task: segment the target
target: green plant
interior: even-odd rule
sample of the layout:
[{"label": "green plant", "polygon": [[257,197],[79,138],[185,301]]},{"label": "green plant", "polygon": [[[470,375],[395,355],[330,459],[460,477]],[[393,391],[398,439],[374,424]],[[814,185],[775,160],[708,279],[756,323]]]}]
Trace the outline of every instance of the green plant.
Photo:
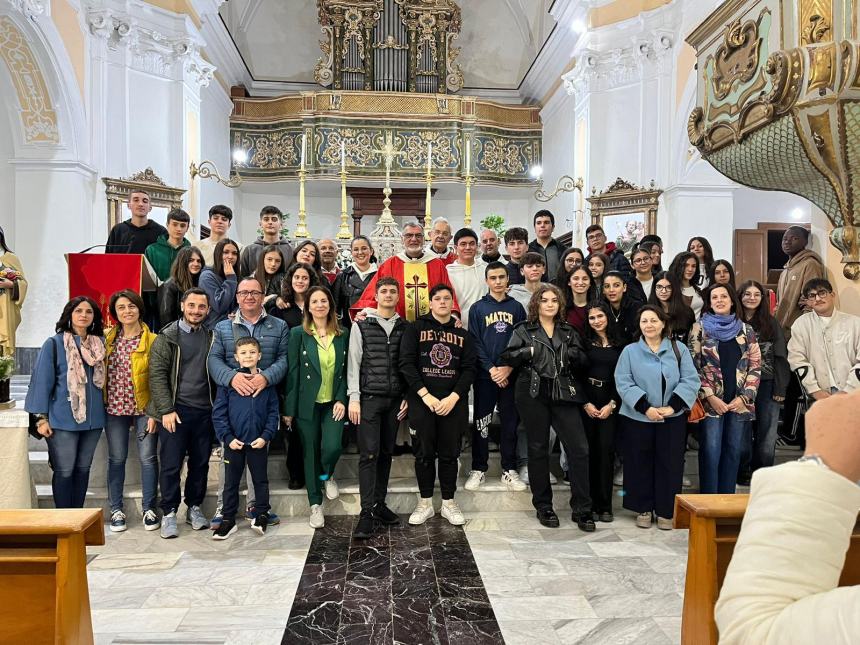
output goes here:
[{"label": "green plant", "polygon": [[498,215],[491,214],[480,221],[481,227],[495,231],[499,237],[503,236],[506,229],[505,221],[503,217]]},{"label": "green plant", "polygon": [[0,380],[5,380],[11,377],[14,371],[15,365],[14,358],[11,356],[0,356]]}]

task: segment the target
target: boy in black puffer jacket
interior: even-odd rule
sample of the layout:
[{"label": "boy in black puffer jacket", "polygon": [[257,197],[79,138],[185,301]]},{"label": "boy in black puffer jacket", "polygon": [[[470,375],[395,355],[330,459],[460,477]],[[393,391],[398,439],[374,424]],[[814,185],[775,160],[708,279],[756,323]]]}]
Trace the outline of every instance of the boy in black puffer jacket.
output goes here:
[{"label": "boy in black puffer jacket", "polygon": [[[216,435],[224,446],[225,477],[223,503],[223,522],[214,532],[213,539],[224,540],[237,530],[235,519],[238,506],[238,491],[241,478],[246,462],[250,471],[256,496],[255,504],[256,516],[252,521],[252,528],[263,536],[268,525],[269,489],[267,474],[268,444],[274,436],[279,426],[279,402],[274,386],[270,385],[261,391],[256,397],[242,396],[231,387],[219,386],[212,414]],[[258,371],[257,365],[261,357],[260,344],[255,338],[248,336],[235,339],[235,358],[240,367],[239,371],[254,374]]]}]

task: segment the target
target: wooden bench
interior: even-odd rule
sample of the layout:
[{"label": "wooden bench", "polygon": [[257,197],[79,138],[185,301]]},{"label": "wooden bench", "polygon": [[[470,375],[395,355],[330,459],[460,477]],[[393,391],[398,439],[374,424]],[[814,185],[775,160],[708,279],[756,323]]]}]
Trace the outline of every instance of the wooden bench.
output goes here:
[{"label": "wooden bench", "polygon": [[[689,529],[688,556],[682,622],[682,645],[718,645],[718,636],[714,615],[714,608],[740,531],[742,520],[748,504],[749,495],[712,495],[691,494],[675,496],[674,527],[680,529]],[[840,586],[860,585],[860,524],[853,534],[840,581]]]},{"label": "wooden bench", "polygon": [[71,509],[67,510],[0,510],[0,626],[0,642],[33,645],[44,643],[88,644],[93,642],[93,637],[86,569],[86,546],[106,543],[101,509]]}]

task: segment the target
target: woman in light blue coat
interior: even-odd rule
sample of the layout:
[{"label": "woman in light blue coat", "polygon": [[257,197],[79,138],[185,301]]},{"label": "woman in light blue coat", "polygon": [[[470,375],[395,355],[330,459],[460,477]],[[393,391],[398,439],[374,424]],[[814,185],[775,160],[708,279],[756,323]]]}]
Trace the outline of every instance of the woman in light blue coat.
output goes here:
[{"label": "woman in light blue coat", "polygon": [[625,347],[618,361],[615,372],[616,389],[622,401],[621,414],[624,431],[624,486],[623,507],[637,514],[636,525],[642,528],[650,528],[656,513],[658,529],[671,530],[675,494],[681,493],[686,439],[687,413],[696,400],[700,381],[688,349],[669,338],[670,329],[666,315],[661,309],[652,305],[645,305],[638,312],[639,341]]}]

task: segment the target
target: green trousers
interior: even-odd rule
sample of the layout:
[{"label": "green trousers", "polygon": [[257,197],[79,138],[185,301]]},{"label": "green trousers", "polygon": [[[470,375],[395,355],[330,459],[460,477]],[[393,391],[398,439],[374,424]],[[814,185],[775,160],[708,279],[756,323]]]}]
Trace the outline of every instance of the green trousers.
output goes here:
[{"label": "green trousers", "polygon": [[341,453],[344,420],[336,421],[332,418],[332,413],[334,402],[315,403],[311,421],[298,419],[294,422],[300,434],[303,448],[305,479],[309,504],[322,504],[323,500],[321,482],[319,477],[323,472],[332,475]]}]

